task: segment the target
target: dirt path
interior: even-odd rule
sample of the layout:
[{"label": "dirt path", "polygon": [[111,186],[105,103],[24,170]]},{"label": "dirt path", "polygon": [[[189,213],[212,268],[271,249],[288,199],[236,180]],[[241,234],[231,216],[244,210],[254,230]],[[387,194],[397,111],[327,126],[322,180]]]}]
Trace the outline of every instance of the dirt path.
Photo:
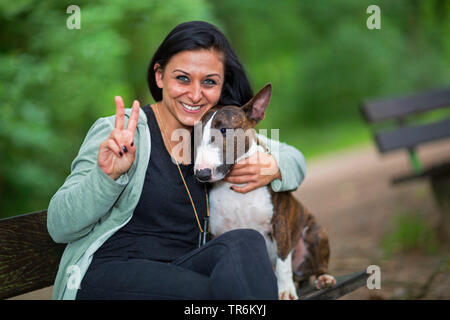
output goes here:
[{"label": "dirt path", "polygon": [[[331,248],[330,271],[337,275],[366,269],[371,264],[379,265],[381,269],[381,290],[370,290],[362,288],[344,297],[348,299],[378,299],[411,298],[417,297],[426,281],[438,267],[448,249],[443,248],[436,254],[432,255],[416,252],[397,254],[385,260],[379,243],[392,224],[393,217],[402,212],[411,213],[418,212],[433,224],[437,223],[439,211],[433,197],[427,180],[420,180],[395,186],[390,185],[391,177],[410,172],[409,158],[405,152],[396,152],[382,157],[373,146],[367,146],[318,159],[309,164],[307,178],[297,191],[296,196],[313,211],[320,223],[328,229]],[[430,144],[417,150],[424,166],[439,163],[445,159],[450,159],[450,138],[441,142]],[[436,275],[424,298],[441,299],[450,299],[450,273]]]},{"label": "dirt path", "polygon": [[[381,290],[370,290],[362,288],[344,297],[346,299],[378,299],[409,298],[417,296],[444,256],[444,248],[437,254],[431,255],[416,253],[397,254],[388,259],[383,259],[383,253],[380,248],[380,241],[387,230],[393,217],[400,212],[421,212],[432,222],[437,221],[438,210],[430,191],[428,180],[423,180],[392,187],[389,180],[394,176],[411,171],[406,152],[397,152],[381,157],[372,145],[346,151],[309,162],[307,178],[295,194],[314,214],[320,223],[328,229],[331,246],[330,272],[337,275],[364,270],[371,264],[379,265],[381,269]],[[450,139],[420,148],[418,151],[424,165],[438,163],[444,159],[450,159]],[[450,299],[450,273],[437,275],[427,291],[424,298],[443,299]],[[51,295],[51,287],[17,297],[15,299],[49,299]]]}]

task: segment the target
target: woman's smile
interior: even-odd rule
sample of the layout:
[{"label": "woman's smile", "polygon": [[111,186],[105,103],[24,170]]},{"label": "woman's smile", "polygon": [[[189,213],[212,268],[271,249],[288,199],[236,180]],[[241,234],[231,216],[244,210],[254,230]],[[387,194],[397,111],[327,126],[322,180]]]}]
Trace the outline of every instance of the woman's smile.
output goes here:
[{"label": "woman's smile", "polygon": [[205,105],[191,105],[186,103],[180,102],[179,102],[184,111],[195,114],[200,112],[200,109]]}]

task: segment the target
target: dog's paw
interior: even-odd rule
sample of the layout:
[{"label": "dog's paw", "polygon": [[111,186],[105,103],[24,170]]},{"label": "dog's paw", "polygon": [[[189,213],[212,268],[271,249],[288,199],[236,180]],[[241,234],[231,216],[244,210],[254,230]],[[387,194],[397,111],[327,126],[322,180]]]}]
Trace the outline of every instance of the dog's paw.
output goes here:
[{"label": "dog's paw", "polygon": [[335,285],[336,283],[336,281],[334,277],[330,275],[326,274],[324,274],[320,276],[315,280],[315,287],[318,289],[323,289],[331,287]]},{"label": "dog's paw", "polygon": [[284,286],[279,287],[279,300],[298,300],[298,296],[297,295],[295,286],[293,282],[288,284],[287,284]]}]

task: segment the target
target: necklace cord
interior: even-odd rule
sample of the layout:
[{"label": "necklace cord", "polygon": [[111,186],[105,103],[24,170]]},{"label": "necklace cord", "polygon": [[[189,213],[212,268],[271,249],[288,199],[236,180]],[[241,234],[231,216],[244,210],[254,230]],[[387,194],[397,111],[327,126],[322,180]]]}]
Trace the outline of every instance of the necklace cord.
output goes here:
[{"label": "necklace cord", "polygon": [[[198,226],[201,232],[203,233],[204,231],[201,226],[198,216],[196,208],[192,198],[188,187],[183,175],[180,167],[177,160],[172,156],[172,158],[175,162],[184,185],[190,200],[194,211]],[[165,127],[164,122],[163,122],[158,109],[156,105],[154,109],[155,109],[162,126],[163,131],[164,135],[170,146],[172,148],[171,140],[168,139],[168,136]],[[209,216],[209,203],[208,194],[206,189],[206,185],[204,186],[206,198],[207,214],[208,218]]]}]

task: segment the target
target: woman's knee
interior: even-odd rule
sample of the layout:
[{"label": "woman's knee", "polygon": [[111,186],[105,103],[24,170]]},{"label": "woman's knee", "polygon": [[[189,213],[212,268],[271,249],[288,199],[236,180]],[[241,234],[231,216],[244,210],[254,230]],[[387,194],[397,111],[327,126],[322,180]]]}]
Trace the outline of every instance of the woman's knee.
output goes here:
[{"label": "woman's knee", "polygon": [[226,244],[237,243],[241,243],[243,242],[247,244],[251,247],[265,246],[265,240],[262,234],[254,229],[235,229],[222,234],[218,239],[222,243]]}]

